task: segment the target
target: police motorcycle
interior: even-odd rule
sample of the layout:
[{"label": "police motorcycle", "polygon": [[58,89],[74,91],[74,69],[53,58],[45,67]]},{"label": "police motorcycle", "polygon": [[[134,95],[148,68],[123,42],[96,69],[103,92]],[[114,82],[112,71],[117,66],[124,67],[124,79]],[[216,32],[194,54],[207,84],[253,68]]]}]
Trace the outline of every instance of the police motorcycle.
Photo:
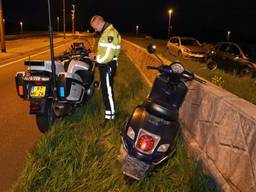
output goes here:
[{"label": "police motorcycle", "polygon": [[[92,94],[95,87],[94,77],[95,63],[89,60],[87,56],[82,53],[79,58],[71,58],[65,66],[61,60],[55,60],[53,50],[53,39],[52,28],[50,27],[50,42],[51,60],[44,61],[32,60],[25,61],[24,63],[27,67],[27,71],[17,72],[15,77],[17,94],[21,98],[30,102],[30,114],[35,115],[37,125],[40,131],[44,133],[58,120],[65,115],[71,112],[73,108],[87,100],[88,97]],[[51,27],[50,16],[50,10],[49,13],[49,25]]]},{"label": "police motorcycle", "polygon": [[[183,66],[178,62],[174,62],[169,65],[161,65],[157,67],[151,66],[147,66],[147,70],[157,70],[160,74],[156,76],[150,92],[148,96],[144,102],[136,107],[130,117],[127,123],[124,127],[121,132],[122,145],[121,146],[121,156],[123,160],[122,172],[128,179],[140,181],[152,170],[158,165],[172,156],[175,151],[175,147],[180,130],[179,115],[179,109],[181,106],[188,90],[186,82],[194,80],[204,83],[206,82],[198,78],[193,74],[185,70]],[[155,46],[149,44],[148,48],[148,52],[152,54],[155,50]],[[155,55],[159,60],[163,63],[159,57]]]},{"label": "police motorcycle", "polygon": [[[58,119],[69,113],[73,108],[87,100],[93,93],[96,83],[94,80],[95,63],[91,61],[85,56],[81,55],[80,59],[71,59],[63,65],[60,60],[55,60],[56,71],[54,76],[52,73],[51,61],[37,61],[33,60],[23,62],[27,67],[27,71],[17,72],[16,77],[16,85],[18,96],[25,100],[30,101],[30,114],[34,114],[36,117],[37,126],[41,132],[46,132],[53,123]],[[56,78],[56,90],[57,94],[55,100],[52,91],[53,88],[52,78]]]}]

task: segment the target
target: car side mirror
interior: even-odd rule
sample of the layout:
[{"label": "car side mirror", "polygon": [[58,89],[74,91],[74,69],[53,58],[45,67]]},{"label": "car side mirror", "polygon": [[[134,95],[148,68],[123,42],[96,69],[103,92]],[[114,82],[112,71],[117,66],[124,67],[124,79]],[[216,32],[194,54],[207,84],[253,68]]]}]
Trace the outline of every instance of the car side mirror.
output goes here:
[{"label": "car side mirror", "polygon": [[156,46],[150,43],[147,47],[147,49],[148,53],[152,54],[155,53],[156,47]]}]

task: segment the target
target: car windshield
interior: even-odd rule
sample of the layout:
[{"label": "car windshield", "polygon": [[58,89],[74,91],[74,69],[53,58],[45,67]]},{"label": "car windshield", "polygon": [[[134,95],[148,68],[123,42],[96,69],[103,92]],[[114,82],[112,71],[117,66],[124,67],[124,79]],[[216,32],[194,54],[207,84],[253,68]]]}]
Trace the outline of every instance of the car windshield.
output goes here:
[{"label": "car windshield", "polygon": [[200,46],[200,44],[194,39],[181,39],[181,43],[182,45],[195,46]]},{"label": "car windshield", "polygon": [[239,45],[246,57],[250,58],[251,60],[256,61],[256,45],[254,44],[249,44],[241,43],[243,44],[239,44]]}]

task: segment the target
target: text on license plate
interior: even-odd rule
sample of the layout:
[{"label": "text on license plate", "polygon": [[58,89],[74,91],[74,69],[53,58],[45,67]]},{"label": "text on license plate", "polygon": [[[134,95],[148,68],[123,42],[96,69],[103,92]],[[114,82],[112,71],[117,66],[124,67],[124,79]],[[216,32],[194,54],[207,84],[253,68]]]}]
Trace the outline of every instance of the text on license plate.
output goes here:
[{"label": "text on license plate", "polygon": [[30,96],[33,97],[44,97],[45,95],[46,90],[46,86],[33,86],[31,87]]}]

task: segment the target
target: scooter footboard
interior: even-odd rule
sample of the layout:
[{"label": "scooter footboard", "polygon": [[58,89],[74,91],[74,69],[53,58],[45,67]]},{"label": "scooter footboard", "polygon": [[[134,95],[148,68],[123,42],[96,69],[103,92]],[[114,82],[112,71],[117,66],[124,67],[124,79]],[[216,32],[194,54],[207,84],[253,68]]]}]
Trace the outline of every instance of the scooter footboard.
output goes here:
[{"label": "scooter footboard", "polygon": [[60,101],[67,102],[71,102],[78,103],[82,102],[84,94],[85,94],[85,89],[83,85],[80,77],[76,74],[72,74],[64,72],[62,73],[60,73],[57,78],[57,90],[58,96]]}]

